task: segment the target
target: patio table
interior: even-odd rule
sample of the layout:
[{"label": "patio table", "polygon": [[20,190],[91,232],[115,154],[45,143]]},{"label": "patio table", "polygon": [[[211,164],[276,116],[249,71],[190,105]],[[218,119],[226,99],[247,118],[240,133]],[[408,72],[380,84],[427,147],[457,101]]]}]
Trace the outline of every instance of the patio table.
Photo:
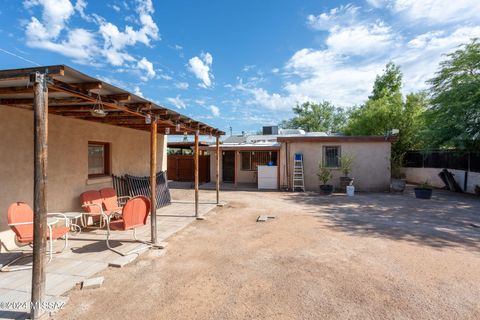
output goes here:
[{"label": "patio table", "polygon": [[[74,235],[78,235],[81,231],[81,227],[76,223],[78,218],[82,218],[83,213],[81,212],[66,212],[64,213],[57,213],[58,217],[61,218],[65,218],[66,216],[68,224],[67,227],[70,227],[73,232]],[[50,216],[54,216],[57,214],[55,213],[51,213]]]}]

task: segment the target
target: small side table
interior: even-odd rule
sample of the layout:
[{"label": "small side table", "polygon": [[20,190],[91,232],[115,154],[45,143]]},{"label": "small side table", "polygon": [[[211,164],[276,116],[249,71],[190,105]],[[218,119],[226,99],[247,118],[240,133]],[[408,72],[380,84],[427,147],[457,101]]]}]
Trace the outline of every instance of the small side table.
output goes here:
[{"label": "small side table", "polygon": [[59,217],[63,218],[63,215],[67,217],[68,223],[67,227],[71,227],[70,228],[74,236],[75,234],[75,236],[81,233],[81,227],[76,223],[77,221],[77,219],[82,218],[83,213],[81,212],[65,212],[58,216]]}]

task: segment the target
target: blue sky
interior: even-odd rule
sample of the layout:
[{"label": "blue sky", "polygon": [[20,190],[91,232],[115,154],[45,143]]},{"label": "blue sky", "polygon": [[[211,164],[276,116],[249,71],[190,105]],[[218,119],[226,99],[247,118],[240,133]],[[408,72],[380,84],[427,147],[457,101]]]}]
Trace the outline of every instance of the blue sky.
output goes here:
[{"label": "blue sky", "polygon": [[0,0],[0,69],[56,64],[65,64],[139,94],[151,100],[228,132],[231,126],[235,132],[258,130],[262,125],[275,124],[291,116],[291,109],[297,102],[330,100],[338,106],[347,107],[361,103],[367,98],[375,77],[389,60],[401,65],[404,75],[405,93],[426,88],[425,81],[433,75],[442,56],[473,37],[480,37],[480,0],[375,0],[353,1],[273,0],[207,0],[177,0],[173,1],[123,0],[30,0],[22,1]]}]

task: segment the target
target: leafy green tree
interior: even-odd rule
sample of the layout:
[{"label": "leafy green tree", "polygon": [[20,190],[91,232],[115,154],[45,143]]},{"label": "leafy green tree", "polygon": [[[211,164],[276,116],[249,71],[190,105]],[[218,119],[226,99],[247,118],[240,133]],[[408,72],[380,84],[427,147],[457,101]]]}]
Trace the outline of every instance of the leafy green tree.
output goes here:
[{"label": "leafy green tree", "polygon": [[401,95],[401,91],[403,75],[401,71],[399,66],[394,64],[393,62],[388,62],[382,75],[377,75],[372,92],[372,95],[368,97],[371,100],[377,100],[381,98],[388,97],[392,97],[397,95]]},{"label": "leafy green tree", "polygon": [[392,147],[392,156],[399,157],[404,154],[407,150],[421,146],[420,134],[424,129],[424,119],[423,115],[427,105],[427,99],[425,93],[415,93],[407,95],[405,102],[401,92],[403,76],[399,67],[392,63],[388,63],[383,74],[377,76],[373,87],[372,94],[363,106],[356,108],[351,112],[348,123],[344,130],[345,134],[352,135],[385,135],[393,129],[400,129],[397,140]]},{"label": "leafy green tree", "polygon": [[342,108],[336,107],[328,101],[321,102],[323,103],[305,102],[292,108],[295,116],[289,120],[285,120],[279,125],[285,129],[295,129],[300,128],[309,132],[317,131],[328,132],[337,132],[346,124],[347,114]]},{"label": "leafy green tree", "polygon": [[432,147],[464,147],[469,148],[480,147],[480,43],[477,38],[447,56],[448,58],[440,64],[440,69],[430,81],[431,106],[427,114],[427,124],[429,128],[429,142]]}]

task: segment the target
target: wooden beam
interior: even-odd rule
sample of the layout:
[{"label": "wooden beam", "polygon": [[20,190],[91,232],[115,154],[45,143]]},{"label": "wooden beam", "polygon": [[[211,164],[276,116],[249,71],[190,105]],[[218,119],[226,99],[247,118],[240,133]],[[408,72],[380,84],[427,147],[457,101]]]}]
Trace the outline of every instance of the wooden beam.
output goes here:
[{"label": "wooden beam", "polygon": [[80,89],[89,91],[90,90],[101,89],[103,85],[102,86],[102,82],[85,82],[81,83],[68,83],[69,85]]},{"label": "wooden beam", "polygon": [[29,79],[31,74],[38,73],[50,76],[64,76],[64,65],[56,65],[54,66],[38,67],[28,68],[16,69],[4,70],[0,70],[0,80],[12,80]]},{"label": "wooden beam", "polygon": [[[85,100],[78,98],[49,98],[47,103],[54,105],[68,105],[73,104],[73,105],[85,102]],[[5,99],[0,99],[0,104],[5,105],[33,105],[34,101],[34,99],[28,98],[9,98]]]},{"label": "wooden beam", "polygon": [[151,208],[151,240],[152,244],[157,244],[157,234],[156,211],[156,190],[157,156],[157,123],[156,119],[152,119],[151,125],[150,138],[150,176],[151,192],[150,196]]},{"label": "wooden beam", "polygon": [[19,87],[1,87],[0,90],[0,95],[13,94],[33,93],[33,87],[31,86],[23,86]]},{"label": "wooden beam", "polygon": [[216,137],[216,204],[219,205],[219,199],[220,179],[219,175],[220,167],[220,139],[218,134]]},{"label": "wooden beam", "polygon": [[55,88],[59,91],[68,93],[73,96],[81,98],[95,103],[100,100],[102,101],[102,105],[124,111],[144,118],[144,115],[138,111],[134,111],[127,107],[118,105],[117,102],[105,96],[102,96],[95,93],[82,90],[72,87],[68,84],[54,79],[53,78],[50,86]]},{"label": "wooden beam", "polygon": [[45,75],[38,72],[32,75],[34,90],[34,183],[33,188],[34,194],[33,209],[34,213],[33,224],[33,263],[32,267],[31,308],[31,319],[39,319],[44,312],[40,304],[45,301],[45,289],[46,277],[45,273],[46,265],[46,253],[47,217],[47,167],[48,154],[47,150],[48,144],[48,89],[45,82]]},{"label": "wooden beam", "polygon": [[127,93],[122,93],[120,94],[116,94],[106,95],[106,97],[115,101],[119,101],[117,102],[124,101],[130,101],[131,99],[131,95]]}]

